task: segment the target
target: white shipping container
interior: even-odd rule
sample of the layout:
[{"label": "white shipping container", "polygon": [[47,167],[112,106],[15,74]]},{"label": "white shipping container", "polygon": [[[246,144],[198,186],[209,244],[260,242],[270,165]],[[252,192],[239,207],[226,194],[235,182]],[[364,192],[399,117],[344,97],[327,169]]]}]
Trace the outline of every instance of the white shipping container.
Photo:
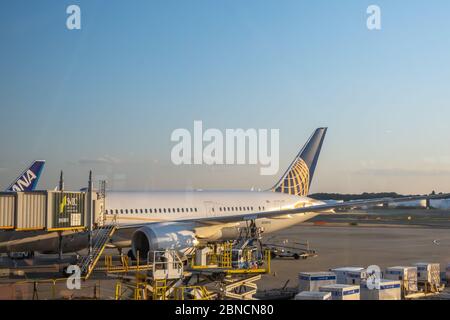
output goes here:
[{"label": "white shipping container", "polygon": [[299,293],[295,296],[294,300],[331,300],[331,293],[329,292],[306,291],[305,291]]},{"label": "white shipping container", "polygon": [[361,267],[342,267],[338,268],[330,269],[330,271],[336,274],[336,279],[338,284],[347,284],[347,274],[350,272],[360,272],[365,269]]},{"label": "white shipping container", "polygon": [[423,263],[417,263],[413,265],[417,268],[417,277],[418,281],[423,282],[425,282],[431,285],[434,285],[439,286],[440,284],[440,264],[438,263],[425,263],[421,262]]},{"label": "white shipping container", "polygon": [[390,267],[385,270],[384,278],[391,280],[397,280],[401,281],[402,289],[405,293],[418,292],[417,279],[417,267],[397,266],[395,267]]},{"label": "white shipping container", "polygon": [[381,279],[380,284],[378,288],[368,288],[366,281],[361,282],[360,290],[361,288],[360,296],[361,300],[401,300],[401,282],[397,280],[393,280]]},{"label": "white shipping container", "polygon": [[299,284],[299,292],[306,291],[318,291],[321,286],[332,284],[336,284],[336,275],[331,272],[302,272],[298,274]]},{"label": "white shipping container", "polygon": [[359,286],[351,285],[339,284],[335,284],[333,285],[328,285],[320,287],[319,291],[324,292],[330,292],[331,294],[332,300],[360,300],[360,288]]},{"label": "white shipping container", "polygon": [[450,262],[448,265],[447,263],[446,272],[446,280],[447,284],[450,284]]},{"label": "white shipping container", "polygon": [[363,269],[359,271],[351,271],[347,272],[346,279],[346,284],[356,285],[360,285],[362,281],[363,281],[367,279],[367,271],[364,269]]}]

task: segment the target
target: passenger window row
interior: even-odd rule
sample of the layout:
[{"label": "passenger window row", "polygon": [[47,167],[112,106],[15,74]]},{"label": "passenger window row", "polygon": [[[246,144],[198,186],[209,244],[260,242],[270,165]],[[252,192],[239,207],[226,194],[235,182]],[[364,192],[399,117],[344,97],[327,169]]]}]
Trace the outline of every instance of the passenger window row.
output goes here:
[{"label": "passenger window row", "polygon": [[[233,212],[250,211],[254,211],[254,207],[252,206],[248,207],[250,206],[245,207],[242,206],[238,207],[219,207],[219,211],[222,212]],[[264,205],[263,207],[259,206],[258,205],[258,209],[259,211],[264,210]]]},{"label": "passenger window row", "polygon": [[[198,212],[198,208],[160,208],[150,209],[106,209],[105,212],[107,214],[132,214],[165,213],[181,213]],[[241,206],[239,207],[219,207],[219,212],[235,212],[250,211],[254,211],[254,206],[249,206],[245,207]],[[258,206],[258,211],[264,211],[265,207]],[[215,208],[212,208],[213,213]]]},{"label": "passenger window row", "polygon": [[135,214],[154,213],[183,213],[194,212],[198,212],[198,208],[157,208],[153,209],[106,209],[105,212],[107,214]]}]

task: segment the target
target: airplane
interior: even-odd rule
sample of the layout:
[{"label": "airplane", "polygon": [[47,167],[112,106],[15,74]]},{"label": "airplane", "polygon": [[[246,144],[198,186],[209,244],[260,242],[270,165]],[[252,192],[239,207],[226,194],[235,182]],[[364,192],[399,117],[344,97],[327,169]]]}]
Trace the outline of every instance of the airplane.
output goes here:
[{"label": "airplane", "polygon": [[[170,249],[184,252],[201,243],[236,239],[243,230],[250,229],[259,234],[266,235],[308,220],[320,214],[331,214],[336,209],[435,198],[443,195],[434,195],[347,201],[342,203],[329,203],[308,197],[309,192],[327,130],[327,128],[317,128],[313,133],[285,172],[273,187],[265,191],[167,191],[145,192],[127,192],[107,191],[104,215],[107,222],[116,224],[117,229],[107,245],[119,249],[131,248],[128,253],[132,258],[139,251],[141,258],[151,251]],[[33,234],[25,239],[17,234],[13,237],[0,237],[0,252],[10,251],[39,251],[43,253],[74,252],[87,248],[88,232],[63,231],[59,236],[43,232]]]},{"label": "airplane", "polygon": [[41,175],[43,169],[45,165],[45,160],[35,160],[13,181],[5,191],[9,192],[32,191],[35,190]]},{"label": "airplane", "polygon": [[144,255],[151,251],[166,249],[186,250],[202,242],[220,241],[236,239],[243,229],[250,227],[264,235],[278,231],[306,221],[318,215],[333,213],[336,208],[349,208],[357,206],[409,201],[416,199],[430,198],[430,196],[424,196],[350,201],[342,203],[329,203],[313,199],[308,196],[323,143],[328,129],[323,127],[316,129],[277,183],[267,191],[195,191],[173,192],[107,192],[105,218],[118,224],[118,229],[111,240],[111,244],[118,248],[131,248],[131,256],[135,256],[137,251]]}]

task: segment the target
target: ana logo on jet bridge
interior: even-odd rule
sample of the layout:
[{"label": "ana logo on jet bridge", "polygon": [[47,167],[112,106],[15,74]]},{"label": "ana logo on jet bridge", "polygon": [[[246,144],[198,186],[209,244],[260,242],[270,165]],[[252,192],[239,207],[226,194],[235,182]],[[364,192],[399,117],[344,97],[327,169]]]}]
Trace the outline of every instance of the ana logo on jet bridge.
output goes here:
[{"label": "ana logo on jet bridge", "polygon": [[221,165],[225,164],[230,165],[238,164],[239,165],[247,164],[256,165],[261,165],[260,172],[261,175],[273,175],[277,173],[279,168],[279,129],[226,129],[224,134],[218,129],[211,128],[203,131],[203,125],[202,121],[194,121],[193,135],[189,130],[181,128],[174,130],[171,135],[171,141],[178,142],[172,149],[171,154],[171,160],[176,165],[191,164]]},{"label": "ana logo on jet bridge", "polygon": [[28,188],[32,183],[32,181],[36,179],[37,177],[31,170],[27,170],[25,174],[23,174],[21,178],[18,179],[16,183],[12,186],[12,190],[16,192],[24,191],[24,188]]}]

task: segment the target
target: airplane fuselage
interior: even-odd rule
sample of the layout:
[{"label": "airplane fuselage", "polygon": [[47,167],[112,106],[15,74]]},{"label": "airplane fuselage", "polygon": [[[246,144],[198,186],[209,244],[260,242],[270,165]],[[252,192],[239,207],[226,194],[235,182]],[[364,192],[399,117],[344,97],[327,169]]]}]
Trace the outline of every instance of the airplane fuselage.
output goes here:
[{"label": "airplane fuselage", "polygon": [[[272,211],[277,211],[322,204],[323,202],[306,197],[273,192],[239,191],[190,191],[185,192],[108,192],[105,205],[106,221],[114,221],[119,225],[140,225],[148,223],[183,221],[187,219],[192,220],[198,219],[199,223],[206,218],[211,217],[215,218],[239,215],[251,217],[253,213]],[[311,212],[270,218],[256,219],[256,224],[261,230],[265,234],[277,231],[305,221],[321,213]],[[218,229],[217,225],[197,229],[198,237],[207,240],[226,240],[235,238],[241,229],[246,226],[246,221],[231,223],[219,226],[221,233],[214,232],[210,229]],[[129,232],[118,232],[112,242],[119,247],[130,247],[130,239]],[[198,230],[203,230],[200,235]]]}]

